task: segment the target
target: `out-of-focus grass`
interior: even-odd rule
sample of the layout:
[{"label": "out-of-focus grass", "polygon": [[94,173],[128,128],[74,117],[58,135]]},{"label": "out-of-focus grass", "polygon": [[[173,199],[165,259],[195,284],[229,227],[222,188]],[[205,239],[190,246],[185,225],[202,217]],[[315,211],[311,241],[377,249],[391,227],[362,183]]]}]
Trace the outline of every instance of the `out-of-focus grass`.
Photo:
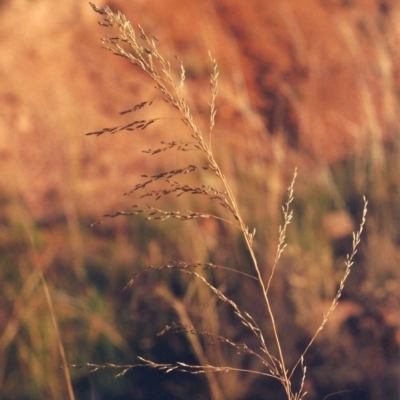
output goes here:
[{"label": "out-of-focus grass", "polygon": [[43,273],[48,283],[62,338],[68,357],[81,354],[78,349],[85,348],[89,353],[93,353],[101,338],[113,355],[118,349],[122,351],[126,346],[125,341],[105,317],[111,310],[93,284],[84,286],[79,283],[86,274],[83,270],[77,271],[73,269],[75,255],[65,228],[65,223],[56,223],[50,227],[42,227],[31,219],[19,198],[3,198],[2,217],[2,232],[3,238],[1,245],[2,280],[5,284],[2,299],[3,320],[4,324],[1,333],[1,398],[22,398],[26,396],[33,398],[52,398],[63,397],[67,393],[64,373],[60,368],[62,364],[58,348],[57,336],[51,318],[51,314],[45,298],[40,274]]}]

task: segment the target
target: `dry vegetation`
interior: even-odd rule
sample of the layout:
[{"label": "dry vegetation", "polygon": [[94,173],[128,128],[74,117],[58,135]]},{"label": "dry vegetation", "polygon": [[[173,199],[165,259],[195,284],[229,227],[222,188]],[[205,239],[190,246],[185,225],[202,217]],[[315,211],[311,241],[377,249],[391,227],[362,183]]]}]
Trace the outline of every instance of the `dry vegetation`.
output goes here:
[{"label": "dry vegetation", "polygon": [[[183,1],[174,2],[180,13],[170,13],[172,3],[114,2],[111,9],[120,9],[133,21],[142,23],[132,47],[130,27],[122,20],[115,19],[127,41],[111,36],[107,44],[137,66],[95,48],[105,27],[94,28],[96,20],[88,5],[68,0],[62,13],[48,0],[34,2],[7,1],[0,4],[4,57],[0,58],[3,108],[0,113],[1,205],[1,277],[5,284],[1,301],[0,360],[0,398],[85,398],[90,395],[102,398],[300,399],[306,391],[306,398],[391,399],[398,398],[399,354],[399,208],[398,25],[399,7],[392,2],[322,1],[283,1],[273,7],[260,2],[205,1],[198,5]],[[89,369],[58,368],[69,363],[83,365],[89,362]],[[363,212],[363,194],[369,199],[368,224]],[[295,165],[299,166],[293,202],[294,179],[290,185]],[[363,222],[352,243],[351,234],[359,221]],[[89,226],[107,211],[104,222]],[[17,21],[27,21],[17,36]],[[366,231],[356,255],[361,228]]]}]

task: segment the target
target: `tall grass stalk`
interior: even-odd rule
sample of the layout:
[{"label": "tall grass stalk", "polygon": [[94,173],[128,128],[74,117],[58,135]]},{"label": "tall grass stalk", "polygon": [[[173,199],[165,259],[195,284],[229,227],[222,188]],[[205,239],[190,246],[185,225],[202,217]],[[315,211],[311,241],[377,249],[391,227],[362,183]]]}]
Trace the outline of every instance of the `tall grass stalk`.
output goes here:
[{"label": "tall grass stalk", "polygon": [[[18,228],[18,234],[22,243],[21,247],[29,249],[27,259],[21,258],[15,267],[21,278],[21,288],[17,289],[13,299],[12,316],[5,324],[0,336],[0,348],[3,352],[0,367],[0,387],[7,382],[11,375],[20,376],[13,371],[20,371],[29,370],[29,377],[34,383],[30,383],[28,378],[22,386],[34,391],[37,387],[51,397],[58,396],[66,390],[69,400],[75,400],[74,392],[62,336],[60,332],[59,323],[62,317],[54,305],[52,293],[54,288],[47,280],[45,274],[50,268],[54,261],[54,248],[42,246],[30,215],[24,212],[18,200],[13,203],[18,220],[13,222]],[[10,373],[7,369],[14,362],[18,367]],[[59,358],[61,361],[62,375],[59,376]],[[10,296],[10,291],[5,291],[6,296]],[[40,358],[45,354],[45,362]],[[35,393],[31,393],[32,398],[36,398]],[[7,396],[6,391],[0,393]],[[12,350],[14,346],[18,351]],[[55,360],[51,355],[55,354]],[[16,384],[21,385],[20,380]]]},{"label": "tall grass stalk", "polygon": [[[177,57],[177,72],[157,48],[157,38],[149,36],[139,24],[136,31],[121,12],[114,13],[110,8],[99,8],[92,4],[92,9],[104,17],[101,25],[118,31],[117,36],[104,36],[102,46],[114,54],[126,59],[145,73],[155,86],[161,99],[174,109],[188,133],[185,140],[163,142],[161,147],[146,151],[151,155],[175,150],[196,152],[203,161],[202,165],[193,164],[152,175],[143,175],[144,180],[127,192],[127,196],[138,194],[141,199],[146,198],[149,202],[144,204],[134,204],[130,211],[118,211],[104,216],[110,218],[143,214],[146,219],[155,220],[177,219],[182,221],[197,219],[217,219],[240,231],[252,264],[253,275],[210,263],[175,261],[158,266],[150,266],[132,278],[124,289],[131,287],[138,275],[151,270],[174,269],[193,276],[220,300],[231,308],[237,318],[251,333],[258,342],[257,351],[251,349],[249,345],[242,342],[236,343],[226,336],[193,327],[181,308],[178,314],[182,320],[167,327],[162,333],[170,331],[209,338],[232,347],[239,353],[248,355],[259,360],[264,370],[257,370],[208,364],[199,347],[199,342],[191,342],[200,364],[192,365],[182,362],[170,363],[159,363],[140,357],[139,363],[127,365],[87,363],[92,371],[108,368],[120,370],[117,377],[134,368],[146,366],[166,371],[178,371],[196,374],[202,373],[207,376],[213,399],[224,398],[214,381],[213,374],[219,372],[245,372],[275,379],[282,384],[288,400],[301,400],[306,394],[304,387],[306,372],[304,356],[336,307],[341,296],[347,278],[351,270],[366,220],[367,202],[365,198],[362,218],[358,231],[354,233],[352,253],[347,256],[345,272],[340,282],[338,291],[315,334],[292,367],[287,365],[279,331],[271,301],[270,290],[282,254],[285,249],[287,230],[293,218],[292,203],[294,199],[294,187],[297,174],[297,169],[289,186],[287,200],[283,208],[283,223],[279,230],[279,237],[275,260],[267,281],[257,259],[253,246],[256,230],[248,227],[243,218],[234,192],[214,155],[213,146],[213,133],[217,111],[216,104],[219,74],[216,60],[209,54],[212,66],[210,84],[211,98],[209,104],[209,131],[205,134],[196,123],[184,95],[185,87],[185,68],[181,59]],[[225,295],[223,291],[196,270],[197,268],[225,269],[256,281],[265,307],[265,314],[271,324],[274,343],[267,343],[267,337],[252,315],[244,310],[232,299]],[[199,195],[217,204],[221,212],[202,212],[190,210],[171,211],[151,205],[150,200],[157,200],[170,196]],[[164,119],[157,117],[149,119],[137,119],[127,124],[91,132],[86,135],[115,134],[122,131],[142,131]],[[183,177],[197,172],[207,174],[219,183],[219,187],[183,183]],[[154,100],[141,102],[120,114],[134,113],[147,106],[151,106]],[[293,374],[299,367],[303,371],[297,388],[293,388]]]},{"label": "tall grass stalk", "polygon": [[53,327],[56,340],[58,348],[62,363],[62,367],[64,371],[64,374],[67,387],[68,395],[70,400],[75,400],[75,398],[68,366],[67,360],[63,343],[61,337],[58,323],[56,314],[51,296],[50,291],[48,286],[43,272],[40,266],[38,266],[37,271],[41,280],[46,300],[49,310]]}]

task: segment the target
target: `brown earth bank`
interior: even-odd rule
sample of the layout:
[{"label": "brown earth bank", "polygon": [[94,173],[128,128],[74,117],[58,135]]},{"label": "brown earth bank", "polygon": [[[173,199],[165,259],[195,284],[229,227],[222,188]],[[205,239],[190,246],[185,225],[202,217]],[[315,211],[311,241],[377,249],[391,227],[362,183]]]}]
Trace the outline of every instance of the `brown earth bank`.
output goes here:
[{"label": "brown earth bank", "polygon": [[[399,46],[398,23],[400,8],[396,2],[370,1],[286,1],[276,2],[254,1],[221,1],[194,3],[189,1],[113,2],[109,5],[124,12],[134,23],[138,22],[160,39],[160,51],[183,57],[192,90],[192,99],[207,100],[210,65],[207,55],[208,49],[218,61],[221,70],[220,111],[217,127],[225,139],[227,131],[241,154],[257,149],[267,157],[282,157],[289,166],[290,153],[282,143],[282,137],[296,153],[295,163],[303,161],[305,171],[319,163],[334,162],[366,147],[376,148],[375,157],[383,157],[379,150],[381,142],[398,131],[397,103]],[[83,133],[122,122],[118,112],[151,96],[139,73],[124,62],[99,49],[99,39],[104,33],[96,23],[98,19],[87,3],[69,0],[60,4],[44,1],[3,1],[1,7],[1,94],[2,101],[0,151],[3,167],[2,182],[14,182],[13,186],[26,200],[35,215],[42,215],[53,197],[77,191],[86,204],[99,204],[98,210],[104,209],[111,196],[106,200],[99,190],[107,183],[111,193],[123,193],[138,164],[150,164],[136,151],[155,139],[162,128],[155,128],[151,135],[120,135],[119,141],[106,136],[100,140],[85,137]]]}]

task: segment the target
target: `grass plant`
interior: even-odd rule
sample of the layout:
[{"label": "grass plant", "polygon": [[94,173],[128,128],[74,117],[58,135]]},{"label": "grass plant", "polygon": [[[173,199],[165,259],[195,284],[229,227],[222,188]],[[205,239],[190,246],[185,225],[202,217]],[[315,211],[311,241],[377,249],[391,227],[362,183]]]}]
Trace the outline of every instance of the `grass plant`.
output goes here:
[{"label": "grass plant", "polygon": [[[180,320],[166,326],[159,334],[164,335],[171,332],[185,336],[199,364],[183,362],[158,362],[141,356],[134,364],[90,363],[85,364],[92,372],[105,369],[115,369],[120,377],[133,369],[147,367],[168,372],[177,371],[193,374],[204,374],[208,382],[211,399],[233,398],[217,373],[235,373],[272,379],[280,383],[288,400],[300,400],[306,396],[305,382],[306,374],[305,355],[337,306],[347,279],[351,271],[366,221],[367,203],[365,197],[359,229],[353,234],[352,248],[345,261],[345,269],[334,297],[327,308],[315,333],[294,361],[287,362],[289,350],[285,348],[272,298],[272,289],[282,255],[287,245],[286,237],[293,215],[294,188],[297,175],[296,169],[287,190],[287,200],[282,208],[283,220],[278,236],[278,244],[272,267],[268,268],[260,264],[254,248],[256,229],[248,226],[242,215],[235,191],[231,187],[229,178],[224,174],[215,155],[213,138],[216,121],[219,72],[216,60],[209,54],[211,64],[208,130],[202,129],[193,116],[186,94],[186,74],[183,60],[175,56],[175,64],[168,61],[158,50],[158,38],[148,35],[139,24],[136,30],[122,13],[112,11],[109,7],[99,8],[92,4],[92,9],[104,17],[100,24],[117,32],[103,38],[103,47],[128,61],[143,72],[154,86],[157,93],[152,99],[140,102],[120,114],[136,114],[160,101],[165,102],[171,109],[170,117],[137,118],[128,123],[91,132],[87,136],[113,135],[123,131],[139,134],[157,124],[173,119],[181,122],[184,135],[182,139],[170,138],[163,141],[157,147],[145,150],[149,157],[160,155],[167,157],[173,152],[179,152],[187,164],[149,175],[142,175],[142,180],[126,192],[125,196],[140,199],[127,211],[118,211],[104,215],[104,219],[125,216],[142,216],[148,220],[165,220],[192,221],[212,220],[234,231],[246,250],[251,267],[239,268],[217,264],[204,260],[176,260],[148,266],[133,276],[123,290],[130,290],[138,278],[153,271],[171,270],[194,278],[196,285],[188,284],[188,292],[192,287],[204,307],[208,304],[207,318],[214,309],[215,315],[207,321],[200,318],[200,327],[193,323],[193,316],[171,290],[162,286],[157,286],[157,295],[167,300]],[[224,282],[213,277],[216,271],[231,275],[237,274],[241,279],[253,282],[259,294],[257,307],[262,311],[246,311],[236,297],[230,294]],[[218,324],[219,308],[232,314],[232,319],[243,326],[251,339],[244,341],[228,337]],[[218,353],[219,346],[231,348],[235,353],[254,361],[246,363],[251,367],[238,364],[230,365],[212,363],[228,359],[223,356],[214,358],[211,353]],[[191,201],[195,208],[174,210],[158,205],[162,199],[167,206],[169,197],[200,198],[207,201],[201,202]],[[208,342],[214,343],[213,351],[209,350]],[[214,295],[215,301],[211,303],[210,294]]]}]

